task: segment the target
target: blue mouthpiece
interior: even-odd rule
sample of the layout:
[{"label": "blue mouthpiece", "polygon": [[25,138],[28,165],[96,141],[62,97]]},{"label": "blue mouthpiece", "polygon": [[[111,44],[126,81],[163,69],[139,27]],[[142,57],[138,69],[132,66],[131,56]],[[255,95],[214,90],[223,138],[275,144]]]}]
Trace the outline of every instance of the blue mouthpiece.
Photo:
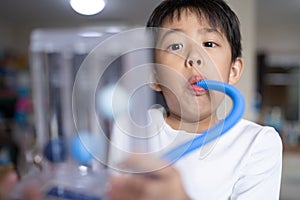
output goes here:
[{"label": "blue mouthpiece", "polygon": [[[206,80],[202,80],[200,81],[195,83],[195,85],[199,86],[207,90],[208,90],[207,80],[205,81]],[[217,83],[221,83],[223,82],[219,82]]]},{"label": "blue mouthpiece", "polygon": [[202,87],[207,90],[213,90],[225,93],[227,95],[232,99],[233,105],[231,111],[226,118],[225,118],[213,127],[196,136],[195,138],[180,145],[174,148],[167,152],[163,155],[163,159],[167,160],[169,162],[174,162],[184,156],[199,148],[208,143],[216,139],[227,132],[229,130],[242,118],[245,108],[245,101],[242,95],[238,89],[231,85],[227,83],[211,80],[202,80],[198,82],[197,81],[196,85]]}]

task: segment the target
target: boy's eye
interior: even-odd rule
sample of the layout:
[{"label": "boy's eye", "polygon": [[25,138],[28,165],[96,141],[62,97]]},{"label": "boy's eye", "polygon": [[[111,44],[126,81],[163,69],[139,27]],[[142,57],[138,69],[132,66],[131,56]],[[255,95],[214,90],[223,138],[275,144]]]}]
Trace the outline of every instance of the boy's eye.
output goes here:
[{"label": "boy's eye", "polygon": [[178,50],[183,48],[183,44],[177,43],[175,44],[171,44],[173,45],[168,46],[167,50],[174,51]]},{"label": "boy's eye", "polygon": [[213,47],[217,46],[217,44],[213,42],[204,42],[203,45],[205,47]]}]

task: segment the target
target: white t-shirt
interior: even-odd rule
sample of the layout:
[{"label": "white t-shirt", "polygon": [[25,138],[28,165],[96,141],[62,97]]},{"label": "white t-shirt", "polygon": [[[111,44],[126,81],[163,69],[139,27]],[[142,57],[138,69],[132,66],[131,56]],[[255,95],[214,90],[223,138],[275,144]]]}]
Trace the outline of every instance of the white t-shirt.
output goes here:
[{"label": "white t-shirt", "polygon": [[[200,200],[225,200],[229,199],[248,200],[256,200],[260,199],[267,200],[272,200],[279,199],[280,186],[281,180],[282,156],[282,143],[278,133],[272,127],[264,127],[246,120],[242,120],[226,133],[217,139],[190,153],[175,162],[174,165],[181,174],[185,188],[191,199]],[[175,130],[165,123],[162,113],[157,110],[153,110],[151,115],[155,125],[150,129],[156,129],[147,141],[147,148],[149,152],[162,153],[184,141],[192,139],[196,135],[181,131]],[[122,160],[127,154],[123,152],[133,151],[132,143],[133,137],[127,133],[124,132],[120,121],[119,125],[115,126],[112,137],[112,146],[117,147],[111,149],[110,156],[111,166]]]}]

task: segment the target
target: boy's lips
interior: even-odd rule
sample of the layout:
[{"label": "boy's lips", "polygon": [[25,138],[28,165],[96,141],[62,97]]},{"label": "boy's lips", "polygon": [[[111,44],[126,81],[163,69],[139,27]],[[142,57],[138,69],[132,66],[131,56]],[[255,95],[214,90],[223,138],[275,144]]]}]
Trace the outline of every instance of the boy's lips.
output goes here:
[{"label": "boy's lips", "polygon": [[189,84],[189,88],[197,95],[202,95],[206,93],[208,91],[206,90],[205,89],[201,87],[196,85],[196,83],[204,79],[203,78],[203,77],[199,75],[195,76],[193,76],[188,80]]}]

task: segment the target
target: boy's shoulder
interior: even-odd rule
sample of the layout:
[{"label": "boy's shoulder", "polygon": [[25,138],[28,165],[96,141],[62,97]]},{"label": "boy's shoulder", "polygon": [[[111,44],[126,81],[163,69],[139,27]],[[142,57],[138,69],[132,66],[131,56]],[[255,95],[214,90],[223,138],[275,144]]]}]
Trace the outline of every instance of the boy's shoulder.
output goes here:
[{"label": "boy's shoulder", "polygon": [[233,137],[235,137],[239,138],[244,141],[247,141],[253,145],[253,144],[266,147],[267,146],[274,146],[271,148],[275,148],[279,149],[282,147],[282,143],[280,135],[273,127],[261,125],[251,121],[244,119],[242,119],[233,129]]},{"label": "boy's shoulder", "polygon": [[241,119],[237,124],[235,127],[235,128],[248,132],[257,132],[255,133],[262,132],[273,132],[278,134],[276,130],[273,127],[261,125],[255,122],[245,119]]}]

